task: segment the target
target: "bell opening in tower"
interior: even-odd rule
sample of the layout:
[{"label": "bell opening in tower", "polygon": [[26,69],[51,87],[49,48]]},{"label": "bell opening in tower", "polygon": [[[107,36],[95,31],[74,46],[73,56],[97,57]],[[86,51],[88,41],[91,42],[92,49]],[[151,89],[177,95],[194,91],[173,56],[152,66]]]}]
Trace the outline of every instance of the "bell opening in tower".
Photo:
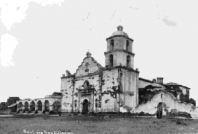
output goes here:
[{"label": "bell opening in tower", "polygon": [[127,67],[130,67],[130,62],[131,60],[129,54],[126,59]]},{"label": "bell opening in tower", "polygon": [[113,67],[113,55],[111,53],[109,56],[109,66],[112,67]]},{"label": "bell opening in tower", "polygon": [[129,51],[129,41],[127,39],[126,44],[126,50]]},{"label": "bell opening in tower", "polygon": [[111,46],[111,50],[110,48],[111,52],[114,48],[114,42],[113,38],[110,42]]}]

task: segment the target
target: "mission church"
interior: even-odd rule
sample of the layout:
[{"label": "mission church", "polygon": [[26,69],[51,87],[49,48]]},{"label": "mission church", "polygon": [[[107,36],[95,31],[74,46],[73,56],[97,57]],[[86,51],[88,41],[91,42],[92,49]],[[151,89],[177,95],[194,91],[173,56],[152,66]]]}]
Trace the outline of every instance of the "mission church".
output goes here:
[{"label": "mission church", "polygon": [[[103,67],[92,57],[90,52],[87,52],[86,56],[83,60],[81,64],[73,75],[68,72],[61,77],[61,91],[63,95],[61,108],[63,112],[79,112],[83,113],[96,112],[121,112],[121,110],[137,112],[145,111],[150,113],[151,112],[155,112],[158,104],[167,101],[165,105],[166,105],[172,101],[173,105],[168,107],[173,109],[183,107],[181,108],[186,110],[186,105],[181,107],[180,103],[185,101],[188,102],[189,98],[189,88],[178,84],[178,89],[174,88],[174,93],[165,89],[169,89],[170,86],[174,87],[176,86],[170,83],[166,84],[163,84],[163,78],[157,78],[157,80],[150,81],[139,77],[139,73],[138,69],[134,69],[134,58],[135,54],[133,52],[133,40],[123,30],[123,26],[118,26],[117,29],[110,37],[106,39],[107,43],[107,50],[108,51],[104,52],[105,58],[105,67]],[[192,105],[187,104],[188,110],[192,108]],[[158,101],[151,101],[152,98],[158,98]],[[161,99],[160,97],[159,93],[161,93]]]},{"label": "mission church", "polygon": [[87,52],[85,57],[73,75],[68,70],[61,78],[61,92],[55,92],[51,95],[47,95],[45,98],[29,99],[20,100],[16,103],[17,107],[17,112],[29,112],[40,113],[61,111],[62,113],[69,112],[75,112],[87,114],[87,113],[108,112],[130,112],[135,113],[144,112],[152,114],[155,114],[160,105],[166,113],[174,110],[191,113],[197,110],[195,109],[196,103],[189,96],[190,92],[190,88],[176,83],[163,83],[163,78],[159,78],[151,80],[140,78],[138,69],[134,69],[134,58],[135,54],[133,52],[133,40],[123,30],[123,26],[118,26],[116,31],[108,38],[106,39],[107,43],[107,50],[104,54],[105,58],[105,67],[102,66],[92,57],[90,52]]},{"label": "mission church", "polygon": [[62,104],[62,111],[67,112],[118,112],[121,105],[128,107],[135,108],[138,104],[138,85],[139,71],[134,69],[134,54],[132,50],[133,44],[133,39],[129,38],[127,34],[123,30],[122,25],[117,27],[118,30],[112,34],[112,36],[106,39],[107,43],[107,50],[104,54],[105,56],[105,67],[103,67],[92,57],[90,52],[87,52],[86,56],[74,75],[61,76],[61,92],[63,93]]}]

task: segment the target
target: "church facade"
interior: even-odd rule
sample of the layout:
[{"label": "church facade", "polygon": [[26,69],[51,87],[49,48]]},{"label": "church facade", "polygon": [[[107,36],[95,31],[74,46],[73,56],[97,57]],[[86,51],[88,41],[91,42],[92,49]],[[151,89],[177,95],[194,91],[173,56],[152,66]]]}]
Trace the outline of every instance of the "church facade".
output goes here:
[{"label": "church facade", "polygon": [[124,32],[122,26],[118,26],[117,31],[113,33],[110,37],[106,39],[107,43],[107,51],[104,53],[105,57],[105,67],[103,67],[92,57],[90,52],[87,52],[86,56],[83,60],[81,64],[77,69],[76,73],[72,75],[71,73],[64,74],[61,78],[61,91],[63,95],[61,106],[62,112],[80,112],[84,113],[93,112],[119,112],[121,107],[123,107],[129,110],[137,107],[138,103],[138,89],[139,71],[134,69],[134,58],[135,54],[133,52],[133,40]]}]

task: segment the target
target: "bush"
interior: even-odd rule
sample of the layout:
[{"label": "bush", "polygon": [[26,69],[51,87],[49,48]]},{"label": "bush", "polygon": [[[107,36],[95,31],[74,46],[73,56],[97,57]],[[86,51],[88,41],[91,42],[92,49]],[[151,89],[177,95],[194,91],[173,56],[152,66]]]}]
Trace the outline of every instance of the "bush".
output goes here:
[{"label": "bush", "polygon": [[190,113],[178,111],[172,110],[171,111],[169,115],[169,116],[176,117],[181,117],[192,118]]},{"label": "bush", "polygon": [[178,119],[177,121],[176,119],[176,124],[179,125],[188,125],[186,123]]},{"label": "bush", "polygon": [[55,112],[54,111],[50,111],[49,114],[55,114]]},{"label": "bush", "polygon": [[137,115],[140,116],[144,116],[144,112],[142,111]]}]

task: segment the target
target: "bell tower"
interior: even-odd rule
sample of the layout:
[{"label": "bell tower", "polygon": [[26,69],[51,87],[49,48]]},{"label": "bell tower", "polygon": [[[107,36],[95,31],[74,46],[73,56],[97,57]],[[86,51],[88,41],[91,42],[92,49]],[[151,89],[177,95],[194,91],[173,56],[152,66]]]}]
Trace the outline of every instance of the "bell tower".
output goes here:
[{"label": "bell tower", "polygon": [[107,43],[107,52],[104,53],[105,57],[105,66],[112,67],[120,66],[124,66],[129,68],[133,68],[134,70],[134,56],[135,54],[131,51],[133,50],[132,47],[133,39],[129,38],[127,34],[123,31],[123,27],[122,26],[118,26],[116,31],[110,37],[106,39]]}]

